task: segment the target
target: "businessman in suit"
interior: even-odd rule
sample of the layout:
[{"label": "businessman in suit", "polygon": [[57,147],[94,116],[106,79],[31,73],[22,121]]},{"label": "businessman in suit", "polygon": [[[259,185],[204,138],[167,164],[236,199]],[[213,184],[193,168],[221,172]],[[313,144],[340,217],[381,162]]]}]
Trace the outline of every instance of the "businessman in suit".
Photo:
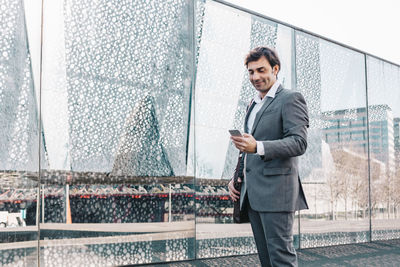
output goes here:
[{"label": "businessman in suit", "polygon": [[295,211],[308,208],[298,173],[298,157],[306,152],[307,144],[307,129],[309,125],[307,106],[303,96],[298,92],[282,88],[277,78],[280,67],[280,61],[275,50],[265,47],[257,47],[249,52],[245,60],[250,80],[257,92],[249,107],[245,118],[244,133],[242,137],[231,137],[233,144],[244,154],[243,161],[243,175],[241,192],[236,191],[231,180],[228,186],[232,201],[238,201],[240,195],[241,209],[247,210],[260,259],[262,266],[297,266],[297,258],[293,243],[293,224]]}]

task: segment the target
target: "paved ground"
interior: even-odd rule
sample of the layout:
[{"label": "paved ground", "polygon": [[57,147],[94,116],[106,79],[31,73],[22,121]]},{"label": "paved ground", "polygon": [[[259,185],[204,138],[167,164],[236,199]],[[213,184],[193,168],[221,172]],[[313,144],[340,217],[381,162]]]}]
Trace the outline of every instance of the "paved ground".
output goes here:
[{"label": "paved ground", "polygon": [[[355,244],[325,247],[321,248],[303,249],[298,251],[299,261],[299,266],[310,267],[337,267],[348,266],[377,267],[400,267],[400,239],[395,240],[379,241],[368,243]],[[260,266],[257,255],[248,255],[244,256],[227,257],[214,259],[207,259],[154,265],[152,266],[179,267],[194,266],[198,267],[219,266],[238,266],[245,267]]]}]

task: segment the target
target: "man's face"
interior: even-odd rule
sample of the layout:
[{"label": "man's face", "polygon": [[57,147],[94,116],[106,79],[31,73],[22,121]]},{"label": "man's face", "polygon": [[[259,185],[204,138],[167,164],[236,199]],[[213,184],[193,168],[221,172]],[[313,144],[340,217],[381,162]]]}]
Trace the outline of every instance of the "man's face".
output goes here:
[{"label": "man's face", "polygon": [[257,91],[259,91],[264,96],[276,81],[276,75],[279,70],[278,64],[272,68],[267,59],[263,55],[259,60],[250,62],[248,63],[247,68],[249,73],[249,77],[251,82]]}]

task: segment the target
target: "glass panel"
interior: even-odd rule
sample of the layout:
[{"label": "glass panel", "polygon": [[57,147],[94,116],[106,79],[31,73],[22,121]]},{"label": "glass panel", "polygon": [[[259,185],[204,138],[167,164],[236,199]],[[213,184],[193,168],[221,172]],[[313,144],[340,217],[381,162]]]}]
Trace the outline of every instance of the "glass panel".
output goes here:
[{"label": "glass panel", "polygon": [[127,1],[89,1],[62,0],[44,2],[44,34],[42,108],[43,128],[49,165],[41,170],[43,185],[41,237],[41,260],[45,266],[70,266],[93,265],[97,266],[120,265],[189,259],[194,257],[194,196],[193,177],[187,177],[187,149],[188,123],[193,57],[191,26],[191,1]]},{"label": "glass panel", "polygon": [[296,32],[296,63],[297,87],[304,95],[308,104],[310,119],[310,123],[307,152],[300,160],[301,175],[309,209],[301,212],[300,228],[301,248],[350,243],[365,242],[369,240],[368,187],[368,156],[367,123],[364,55],[306,34]]},{"label": "glass panel", "polygon": [[31,54],[29,48],[23,1],[19,0],[0,1],[0,131],[0,266],[33,266],[37,264],[37,243],[38,235],[37,212],[39,156],[39,111],[33,79]]},{"label": "glass panel", "polygon": [[368,83],[368,100],[370,148],[371,166],[371,191],[372,196],[371,200],[372,214],[372,240],[378,240],[400,238],[400,149],[399,134],[400,112],[400,67],[387,63],[372,57],[367,57]]},{"label": "glass panel", "polygon": [[[189,155],[195,157],[195,161],[196,187],[196,222],[197,257],[202,258],[242,254],[257,253],[250,225],[246,224],[233,224],[232,218],[233,204],[228,195],[227,184],[236,165],[238,151],[231,143],[229,138],[228,129],[243,129],[244,118],[246,107],[256,92],[250,83],[244,63],[244,58],[250,49],[262,45],[276,47],[282,63],[282,68],[279,78],[284,87],[291,89],[294,82],[292,69],[294,53],[292,45],[293,33],[291,29],[264,19],[259,18],[212,1],[197,1],[196,19],[198,51],[195,102],[195,120],[191,132],[195,131],[190,142],[195,142],[195,151]],[[298,232],[297,223],[294,232]]]}]

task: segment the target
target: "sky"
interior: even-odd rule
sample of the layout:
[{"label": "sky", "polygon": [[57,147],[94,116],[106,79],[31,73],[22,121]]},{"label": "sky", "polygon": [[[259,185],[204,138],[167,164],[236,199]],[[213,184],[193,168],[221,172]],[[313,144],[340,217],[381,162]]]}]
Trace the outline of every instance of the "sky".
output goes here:
[{"label": "sky", "polygon": [[256,12],[303,29],[368,53],[394,63],[400,65],[400,0],[300,0],[224,0],[233,4]]}]

